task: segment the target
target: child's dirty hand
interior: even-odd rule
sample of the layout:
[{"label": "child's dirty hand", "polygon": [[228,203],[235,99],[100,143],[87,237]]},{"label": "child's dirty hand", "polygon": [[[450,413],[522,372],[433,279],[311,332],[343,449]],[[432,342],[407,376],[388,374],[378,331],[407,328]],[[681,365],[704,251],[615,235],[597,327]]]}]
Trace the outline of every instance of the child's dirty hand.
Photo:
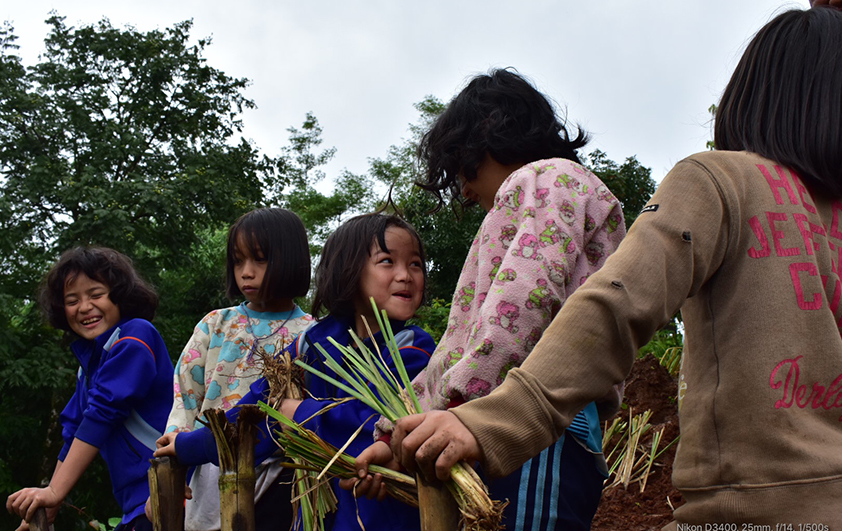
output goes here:
[{"label": "child's dirty hand", "polygon": [[444,482],[450,478],[450,468],[463,459],[470,463],[482,459],[482,451],[477,440],[464,424],[451,411],[432,411],[403,417],[396,422],[391,441],[391,448],[399,462],[410,471],[420,471],[430,481],[436,478]]},{"label": "child's dirty hand", "polygon": [[343,489],[352,491],[355,497],[365,497],[382,501],[387,495],[385,484],[380,474],[371,474],[368,469],[369,465],[379,465],[395,470],[400,470],[400,465],[394,457],[388,444],[382,441],[377,441],[362,452],[356,459],[355,467],[357,472],[357,477],[341,480],[338,485]]},{"label": "child's dirty hand", "polygon": [[178,432],[170,432],[157,439],[156,443],[157,449],[154,453],[154,457],[162,457],[177,456],[176,451],[175,442]]}]

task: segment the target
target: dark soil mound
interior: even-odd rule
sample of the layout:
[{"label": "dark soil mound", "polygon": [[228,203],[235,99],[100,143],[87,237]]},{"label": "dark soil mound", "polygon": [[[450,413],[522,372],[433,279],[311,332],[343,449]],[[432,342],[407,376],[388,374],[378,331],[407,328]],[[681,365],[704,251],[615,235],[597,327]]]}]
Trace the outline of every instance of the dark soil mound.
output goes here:
[{"label": "dark soil mound", "polygon": [[[621,485],[605,491],[592,526],[592,531],[641,531],[658,530],[672,520],[672,506],[676,507],[684,502],[680,494],[672,485],[671,476],[676,444],[659,457],[651,471],[644,492],[640,492],[640,485],[634,482],[626,489]],[[665,427],[660,448],[674,440],[679,434],[677,403],[677,383],[651,354],[637,360],[626,383],[624,402],[627,407],[617,414],[628,420],[630,408],[635,415],[648,410],[653,412],[649,422],[653,426],[641,441],[647,449],[651,447],[651,435]]]}]

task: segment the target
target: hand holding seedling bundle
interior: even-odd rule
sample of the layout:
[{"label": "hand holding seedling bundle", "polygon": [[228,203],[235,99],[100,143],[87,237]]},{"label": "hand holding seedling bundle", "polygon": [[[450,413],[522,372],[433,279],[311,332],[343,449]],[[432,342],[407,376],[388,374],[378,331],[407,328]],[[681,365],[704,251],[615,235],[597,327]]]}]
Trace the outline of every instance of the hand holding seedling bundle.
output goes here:
[{"label": "hand holding seedling bundle", "polygon": [[[421,434],[437,430],[432,423],[455,416],[442,412],[421,414],[421,408],[405,369],[385,311],[379,311],[372,301],[379,328],[382,332],[397,370],[397,376],[389,370],[383,355],[375,345],[376,354],[371,352],[356,334],[351,334],[357,349],[341,345],[331,339],[332,343],[342,354],[347,366],[343,367],[337,360],[325,354],[321,346],[316,345],[325,355],[325,361],[329,368],[342,378],[341,382],[296,359],[296,364],[345,391],[360,400],[392,422],[405,418],[403,422],[404,429],[409,430],[423,424],[425,431],[404,441],[403,461],[408,463],[410,469],[416,468],[410,456],[415,456],[414,451],[409,453],[413,441],[423,442]],[[447,441],[457,432],[439,431],[429,446],[422,444],[422,455],[439,455],[435,450],[444,451],[441,459],[436,459],[436,467],[442,470],[434,473],[428,461],[419,462],[428,477],[437,477],[448,480],[446,485],[458,503],[466,530],[498,529],[502,512],[502,504],[490,500],[487,490],[471,466],[460,458],[464,456],[475,459],[480,457],[479,448],[473,436],[463,427],[468,436],[462,433],[452,445]],[[455,423],[448,421],[445,429],[455,430]],[[466,452],[472,446],[475,450]]]},{"label": "hand holding seedling bundle", "polygon": [[451,476],[451,469],[460,461],[474,462],[482,459],[482,452],[475,437],[455,415],[448,411],[432,411],[400,418],[395,424],[395,428],[392,434],[392,451],[399,462],[410,471],[418,470],[428,479],[436,478],[446,482]]}]

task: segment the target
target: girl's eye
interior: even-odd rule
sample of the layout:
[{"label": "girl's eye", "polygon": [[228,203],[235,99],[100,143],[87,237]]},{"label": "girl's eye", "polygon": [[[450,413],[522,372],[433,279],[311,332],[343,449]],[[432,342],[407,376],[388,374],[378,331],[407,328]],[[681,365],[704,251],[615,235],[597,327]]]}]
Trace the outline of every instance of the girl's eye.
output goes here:
[{"label": "girl's eye", "polygon": [[393,260],[389,257],[384,258],[380,259],[378,263],[392,264],[393,262]]},{"label": "girl's eye", "polygon": [[423,268],[423,264],[419,261],[415,261],[411,262],[412,267]]},{"label": "girl's eye", "polygon": [[65,306],[72,306],[78,303],[78,299],[68,299],[64,301]]}]

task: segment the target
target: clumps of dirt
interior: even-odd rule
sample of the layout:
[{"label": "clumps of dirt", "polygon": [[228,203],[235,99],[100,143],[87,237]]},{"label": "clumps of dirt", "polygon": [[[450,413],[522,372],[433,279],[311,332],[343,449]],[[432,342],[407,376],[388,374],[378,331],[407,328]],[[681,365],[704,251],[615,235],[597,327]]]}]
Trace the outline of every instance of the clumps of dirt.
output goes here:
[{"label": "clumps of dirt", "polygon": [[[677,442],[660,456],[651,470],[644,492],[640,492],[639,483],[630,484],[626,490],[621,484],[605,491],[592,524],[592,531],[644,531],[657,530],[672,521],[672,509],[684,503],[681,494],[671,484],[672,466]],[[649,422],[652,426],[641,442],[647,449],[651,448],[652,434],[665,427],[660,448],[672,441],[679,435],[677,401],[677,382],[653,356],[649,355],[637,360],[626,383],[623,408],[617,415],[628,420],[630,409],[635,415],[651,409],[652,415]]]}]

